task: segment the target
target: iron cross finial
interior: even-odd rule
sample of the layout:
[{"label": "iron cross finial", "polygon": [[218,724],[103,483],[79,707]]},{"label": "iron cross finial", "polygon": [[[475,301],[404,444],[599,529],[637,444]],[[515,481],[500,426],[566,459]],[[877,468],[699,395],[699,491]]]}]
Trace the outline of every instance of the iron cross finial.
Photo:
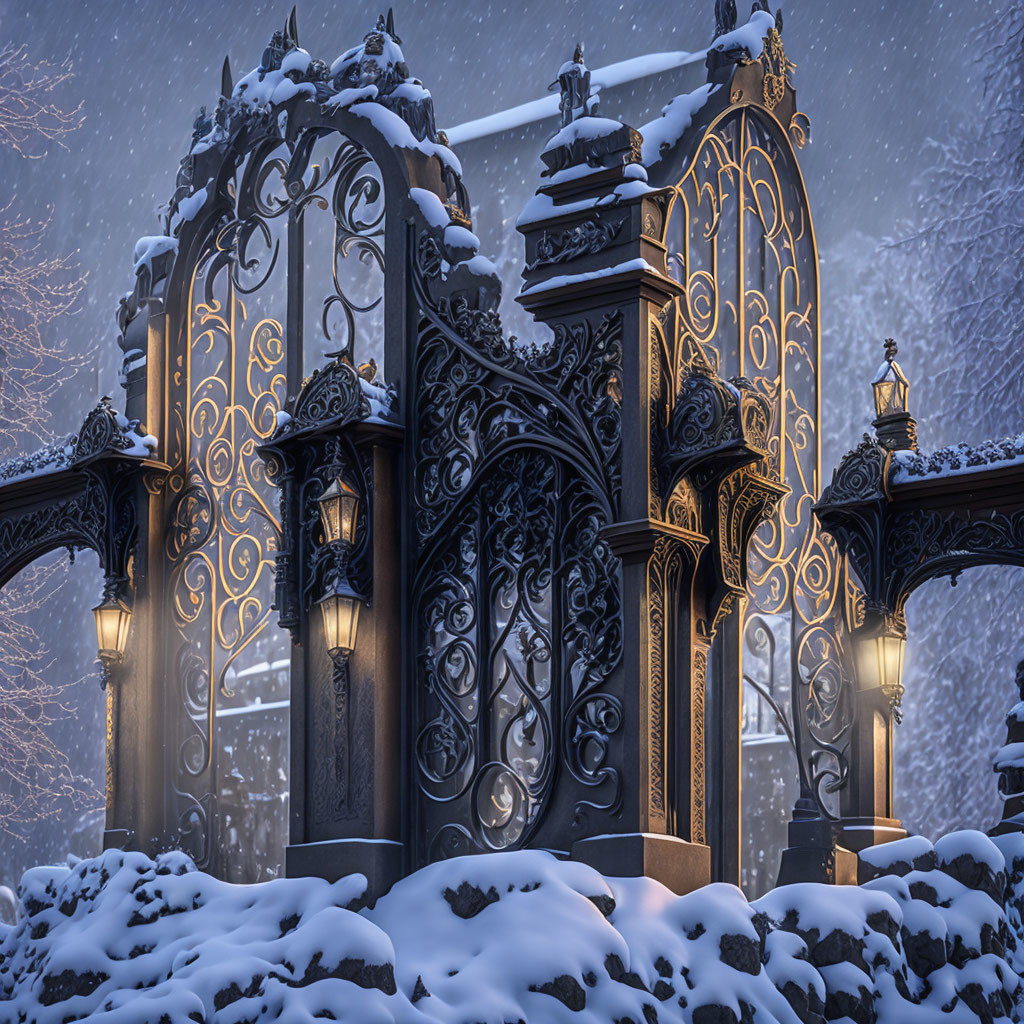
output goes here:
[{"label": "iron cross finial", "polygon": [[885,355],[888,362],[893,362],[898,352],[897,342],[892,338],[887,338],[884,343]]}]

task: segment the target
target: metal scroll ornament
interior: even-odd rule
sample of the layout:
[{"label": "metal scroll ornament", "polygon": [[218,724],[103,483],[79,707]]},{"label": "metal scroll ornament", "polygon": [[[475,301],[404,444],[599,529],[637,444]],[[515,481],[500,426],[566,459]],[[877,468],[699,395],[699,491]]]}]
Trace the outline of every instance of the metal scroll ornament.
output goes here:
[{"label": "metal scroll ornament", "polygon": [[[286,146],[277,124],[254,116],[244,123],[232,121],[218,139],[232,172],[212,201],[218,213],[197,218],[194,234],[184,233],[178,249],[189,257],[180,305],[178,342],[170,356],[167,386],[170,520],[165,545],[175,638],[169,657],[169,676],[176,680],[179,705],[173,790],[178,806],[180,839],[200,865],[216,872],[218,853],[227,839],[220,836],[217,707],[232,698],[230,678],[243,664],[285,659],[287,638],[270,627],[280,530],[274,511],[279,501],[256,447],[274,432],[287,390],[298,391],[301,380],[287,381],[283,321],[288,303],[307,309],[305,337],[313,350],[352,353],[362,338],[380,336],[371,326],[380,315],[383,292],[383,191],[378,168],[364,148],[336,132],[308,132]],[[285,274],[287,239],[302,239],[308,255],[301,272]],[[324,388],[311,388],[309,401],[331,404],[330,375],[324,374]],[[302,222],[302,232],[285,232],[288,220]]]}]

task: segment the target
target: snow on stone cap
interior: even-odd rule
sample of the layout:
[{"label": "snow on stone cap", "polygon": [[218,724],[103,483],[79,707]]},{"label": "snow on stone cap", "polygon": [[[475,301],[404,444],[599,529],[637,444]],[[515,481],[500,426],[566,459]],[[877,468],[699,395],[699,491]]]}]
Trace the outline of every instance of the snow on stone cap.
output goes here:
[{"label": "snow on stone cap", "polygon": [[624,127],[622,122],[608,118],[586,115],[576,119],[558,131],[548,142],[544,148],[543,152],[550,152],[562,146],[566,146],[576,141],[583,141],[606,137],[615,133]]},{"label": "snow on stone cap", "polygon": [[694,118],[720,86],[707,83],[690,93],[680,95],[674,98],[663,108],[659,117],[641,127],[639,131],[643,138],[642,158],[644,166],[650,166],[675,147],[692,124]]},{"label": "snow on stone cap", "polygon": [[8,484],[21,480],[56,472],[69,466],[77,439],[77,435],[68,435],[31,453],[10,456],[0,461],[0,484]]},{"label": "snow on stone cap", "polygon": [[900,451],[894,453],[890,482],[895,484],[908,482],[915,478],[936,477],[947,477],[970,473],[996,465],[1008,466],[1024,462],[1024,434],[997,440],[988,440],[975,445],[960,443],[939,449],[932,453]]},{"label": "snow on stone cap", "polygon": [[745,50],[752,60],[757,60],[763,52],[764,40],[771,29],[775,28],[775,18],[769,11],[757,10],[752,12],[750,18],[746,24],[715,38],[709,49],[724,52],[739,49]]}]

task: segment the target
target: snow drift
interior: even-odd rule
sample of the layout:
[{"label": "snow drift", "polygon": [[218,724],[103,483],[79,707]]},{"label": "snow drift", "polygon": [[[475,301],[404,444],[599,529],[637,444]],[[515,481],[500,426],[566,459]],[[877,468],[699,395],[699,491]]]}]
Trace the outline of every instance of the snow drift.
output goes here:
[{"label": "snow drift", "polygon": [[680,898],[650,879],[607,879],[588,867],[535,850],[461,858],[428,866],[402,881],[373,908],[362,907],[363,878],[278,880],[251,886],[232,885],[202,874],[179,852],[156,857],[115,851],[68,866],[27,871],[19,888],[19,922],[0,929],[0,1021],[146,1024],[343,1021],[466,1024],[568,1024],[688,1022],[695,1024],[809,1024],[825,1020],[900,1022],[990,1022],[1020,1019],[1022,958],[1021,901],[1024,891],[1024,835],[988,837],[961,831],[932,844],[916,837],[869,851],[878,877],[861,887],[787,886],[749,904],[735,887],[717,884]]}]

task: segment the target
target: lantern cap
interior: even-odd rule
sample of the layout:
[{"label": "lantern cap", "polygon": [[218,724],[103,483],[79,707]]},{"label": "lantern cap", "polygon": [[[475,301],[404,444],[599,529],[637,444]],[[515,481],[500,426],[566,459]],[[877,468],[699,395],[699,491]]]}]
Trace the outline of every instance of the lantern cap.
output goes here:
[{"label": "lantern cap", "polygon": [[898,346],[895,340],[891,338],[886,338],[884,343],[885,359],[880,365],[872,381],[872,385],[894,382],[909,384],[909,382],[895,358],[898,353]]},{"label": "lantern cap", "polygon": [[321,604],[334,597],[354,598],[360,602],[364,600],[363,595],[355,590],[344,573],[341,573],[336,575],[332,582],[327,585],[322,596],[317,603]]}]

